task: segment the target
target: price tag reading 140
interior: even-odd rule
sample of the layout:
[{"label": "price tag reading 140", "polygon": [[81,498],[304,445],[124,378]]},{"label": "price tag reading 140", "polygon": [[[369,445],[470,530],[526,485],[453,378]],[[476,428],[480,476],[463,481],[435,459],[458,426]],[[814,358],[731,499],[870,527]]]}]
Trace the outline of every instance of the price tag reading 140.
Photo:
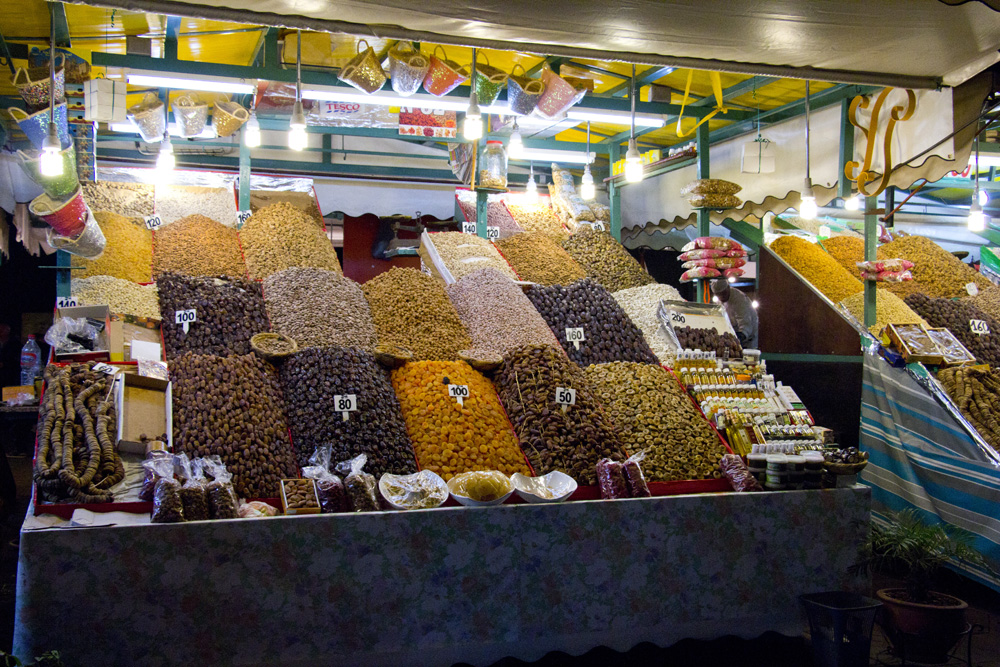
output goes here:
[{"label": "price tag reading 140", "polygon": [[472,222],[464,221],[462,224],[462,232],[468,234],[473,235],[477,235],[478,231],[476,222]]},{"label": "price tag reading 140", "polygon": [[334,395],[334,405],[336,410],[341,412],[342,414],[343,421],[348,421],[350,412],[357,411],[357,398],[356,394],[351,394],[347,395]]},{"label": "price tag reading 140", "polygon": [[464,399],[469,398],[469,389],[468,385],[458,385],[448,384],[449,396],[457,400],[459,404],[464,407]]},{"label": "price tag reading 140", "polygon": [[185,310],[181,310],[175,311],[175,324],[181,324],[184,334],[188,333],[190,324],[197,321],[197,314],[196,309],[189,309]]},{"label": "price tag reading 140", "polygon": [[78,303],[76,299],[72,297],[58,297],[56,300],[56,308],[60,309],[65,308],[73,307],[77,307]]},{"label": "price tag reading 140", "polygon": [[973,319],[974,320],[970,320],[970,328],[972,333],[979,335],[986,335],[990,334],[990,331],[988,325],[985,321]]},{"label": "price tag reading 140", "polygon": [[565,329],[566,341],[574,345],[575,349],[579,350],[580,343],[586,341],[584,329],[581,327],[572,328],[568,327]]}]

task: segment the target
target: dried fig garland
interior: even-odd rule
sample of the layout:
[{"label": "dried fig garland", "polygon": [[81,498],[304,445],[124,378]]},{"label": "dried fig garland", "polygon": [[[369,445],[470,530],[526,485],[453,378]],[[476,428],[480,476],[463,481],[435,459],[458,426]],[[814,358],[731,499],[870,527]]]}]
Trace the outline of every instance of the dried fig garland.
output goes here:
[{"label": "dried fig garland", "polygon": [[114,494],[109,490],[124,478],[124,465],[114,449],[116,420],[110,393],[111,378],[103,373],[92,371],[92,363],[67,366],[50,366],[45,371],[46,389],[39,416],[39,445],[34,474],[42,499],[48,502],[104,503],[114,501]]}]

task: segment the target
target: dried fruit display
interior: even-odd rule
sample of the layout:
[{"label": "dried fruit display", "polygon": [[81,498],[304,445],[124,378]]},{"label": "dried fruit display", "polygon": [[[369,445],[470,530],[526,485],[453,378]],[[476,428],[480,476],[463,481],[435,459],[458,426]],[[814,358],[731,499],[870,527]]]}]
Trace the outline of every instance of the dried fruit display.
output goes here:
[{"label": "dried fruit display", "polygon": [[976,284],[981,291],[993,287],[992,283],[977,271],[929,239],[919,236],[905,236],[879,247],[877,255],[879,259],[891,259],[896,258],[908,260],[914,264],[911,270],[914,280],[898,283],[886,283],[885,288],[902,298],[912,294],[921,293],[930,297],[953,298],[968,296],[966,285],[971,282]]},{"label": "dried fruit display", "polygon": [[310,267],[342,273],[334,246],[321,227],[317,226],[314,219],[288,202],[280,202],[261,209],[252,215],[240,230],[239,236],[250,277],[254,279],[263,279],[279,271],[294,267]]},{"label": "dried fruit display", "polygon": [[771,243],[770,248],[825,296],[836,303],[863,290],[863,284],[857,278],[817,245],[806,240],[792,236],[782,236]]},{"label": "dried fruit display", "polygon": [[[876,323],[869,328],[871,333],[876,336],[889,324],[926,324],[923,319],[916,313],[901,299],[889,291],[881,288],[876,290]],[[861,292],[842,301],[841,305],[847,309],[859,322],[864,322],[864,292]]]},{"label": "dried fruit display", "polygon": [[674,301],[684,301],[678,291],[672,285],[653,284],[616,291],[612,295],[630,320],[640,329],[646,342],[656,357],[662,362],[666,362],[674,357],[675,352],[666,334],[663,330],[657,314],[661,300]]},{"label": "dried fruit display", "polygon": [[107,211],[123,216],[140,218],[154,214],[154,186],[150,184],[138,183],[123,183],[107,181],[97,181],[95,182],[82,182],[83,197],[92,212]]},{"label": "dried fruit display", "polygon": [[988,444],[996,449],[1000,449],[1000,369],[989,369],[958,367],[940,370],[937,375],[938,380],[966,418]]},{"label": "dried fruit display", "polygon": [[105,275],[138,283],[148,283],[152,281],[152,233],[146,229],[142,220],[122,216],[112,212],[102,211],[95,211],[94,216],[107,240],[103,254],[95,260],[87,260],[74,255],[72,265],[85,267],[83,270],[73,271],[73,278],[85,278],[93,276]]},{"label": "dried fruit display", "polygon": [[241,253],[237,231],[202,215],[190,215],[157,230],[154,239],[153,275],[156,279],[168,272],[199,276],[215,276],[246,277],[246,270]]},{"label": "dried fruit display", "polygon": [[[968,303],[944,298],[930,298],[923,294],[914,294],[906,297],[905,302],[932,327],[947,328],[980,363],[996,366],[1000,364],[1000,323],[991,317]],[[987,328],[987,332],[974,332],[972,321],[983,321]]]},{"label": "dried fruit display", "polygon": [[514,272],[490,241],[472,235],[459,232],[442,232],[431,235],[431,239],[442,261],[452,275],[457,280],[471,273],[487,268],[493,268],[513,280],[518,279]]},{"label": "dried fruit display", "polygon": [[496,242],[497,247],[522,280],[547,285],[565,285],[586,277],[586,272],[551,236],[537,233],[521,233]]},{"label": "dried fruit display", "polygon": [[612,292],[654,283],[654,279],[646,272],[624,247],[609,234],[585,227],[562,243],[562,247],[580,264],[591,278]]},{"label": "dried fruit display", "polygon": [[71,283],[71,293],[77,300],[80,305],[108,305],[112,313],[134,315],[139,317],[160,318],[157,285],[139,285],[131,281],[104,275],[96,275],[88,278],[72,278]]}]

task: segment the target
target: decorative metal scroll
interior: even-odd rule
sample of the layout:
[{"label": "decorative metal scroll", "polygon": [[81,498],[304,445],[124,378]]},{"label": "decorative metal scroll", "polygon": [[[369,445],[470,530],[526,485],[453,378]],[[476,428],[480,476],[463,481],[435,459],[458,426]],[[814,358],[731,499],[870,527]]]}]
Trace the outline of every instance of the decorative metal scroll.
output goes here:
[{"label": "decorative metal scroll", "polygon": [[[849,106],[849,121],[864,134],[867,146],[863,165],[856,161],[847,162],[845,166],[845,176],[850,180],[856,182],[860,193],[865,196],[877,196],[888,186],[893,167],[891,151],[892,139],[896,123],[905,121],[911,118],[916,109],[916,96],[913,90],[905,89],[907,103],[893,106],[889,111],[890,116],[885,131],[883,142],[883,173],[880,175],[871,169],[876,145],[879,120],[886,99],[895,89],[886,87],[878,95],[872,108],[869,127],[864,127],[858,117],[859,110],[868,109],[871,102],[871,95],[861,95],[854,98]],[[877,182],[873,190],[868,189],[868,184]]]}]

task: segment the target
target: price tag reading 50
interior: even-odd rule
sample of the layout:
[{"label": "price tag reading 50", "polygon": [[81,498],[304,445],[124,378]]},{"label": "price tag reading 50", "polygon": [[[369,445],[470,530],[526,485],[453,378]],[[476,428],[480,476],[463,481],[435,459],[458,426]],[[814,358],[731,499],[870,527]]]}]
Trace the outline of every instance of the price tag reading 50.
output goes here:
[{"label": "price tag reading 50", "polygon": [[185,334],[188,333],[190,324],[197,321],[197,314],[196,309],[188,309],[186,310],[181,310],[175,311],[175,324],[180,324]]},{"label": "price tag reading 50", "polygon": [[565,330],[566,341],[574,345],[575,349],[579,350],[580,344],[586,340],[584,329],[581,327],[572,328],[568,327]]},{"label": "price tag reading 50", "polygon": [[357,398],[355,394],[351,394],[347,395],[334,395],[334,405],[336,410],[342,413],[343,421],[348,421],[349,415],[350,412],[357,411]]},{"label": "price tag reading 50", "polygon": [[464,400],[469,397],[469,389],[468,385],[456,385],[452,384],[448,386],[449,396],[457,400],[460,405],[464,406]]},{"label": "price tag reading 50", "polygon": [[990,331],[988,325],[985,321],[981,320],[977,320],[973,319],[975,320],[970,320],[970,328],[972,333],[979,335],[986,335],[990,334]]},{"label": "price tag reading 50", "polygon": [[574,388],[558,387],[556,389],[556,403],[565,406],[575,405],[576,399],[576,392]]}]

